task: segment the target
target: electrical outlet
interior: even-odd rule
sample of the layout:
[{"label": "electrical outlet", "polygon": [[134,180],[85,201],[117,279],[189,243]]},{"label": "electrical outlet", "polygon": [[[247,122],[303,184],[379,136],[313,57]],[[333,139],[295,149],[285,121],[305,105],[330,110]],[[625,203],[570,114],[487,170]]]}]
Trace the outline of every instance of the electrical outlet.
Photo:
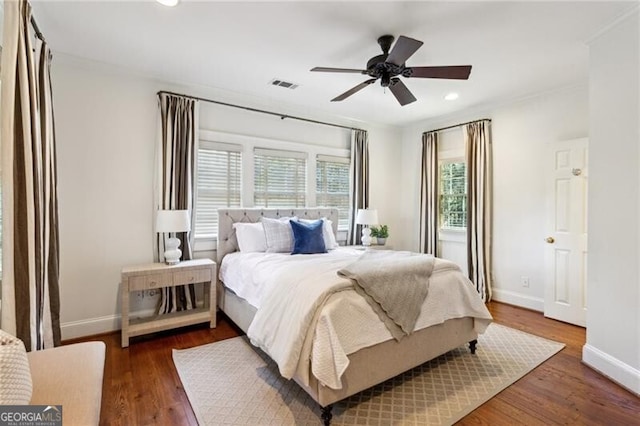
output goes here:
[{"label": "electrical outlet", "polygon": [[521,283],[522,287],[529,287],[530,284],[529,277],[525,276],[521,276]]}]

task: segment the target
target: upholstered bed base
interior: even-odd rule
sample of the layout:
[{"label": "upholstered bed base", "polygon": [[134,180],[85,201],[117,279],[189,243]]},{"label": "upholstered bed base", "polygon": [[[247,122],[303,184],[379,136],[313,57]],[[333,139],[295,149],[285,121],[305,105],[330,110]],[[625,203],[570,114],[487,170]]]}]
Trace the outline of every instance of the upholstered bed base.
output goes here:
[{"label": "upholstered bed base", "polygon": [[[474,322],[472,318],[453,319],[441,324],[420,330],[398,342],[393,339],[361,350],[348,356],[350,363],[342,378],[343,388],[338,391],[322,385],[310,374],[310,386],[305,386],[297,377],[293,378],[314,400],[324,407],[382,382],[465,344],[477,339],[477,334],[474,330]],[[218,289],[220,309],[239,327],[246,332],[255,314],[255,308],[220,283]]]},{"label": "upholstered bed base", "polygon": [[[297,377],[293,377],[309,395],[322,406],[326,407],[336,402],[382,382],[460,346],[477,339],[473,318],[458,318],[418,331],[398,342],[393,339],[361,350],[349,356],[350,363],[342,378],[343,388],[338,391],[322,385],[310,374],[310,385],[305,387]],[[337,224],[337,209],[301,209],[295,210],[257,209],[231,210],[219,210],[218,263],[227,254],[237,250],[237,241],[231,224],[240,221],[257,221],[261,217],[278,217],[295,215],[304,218],[312,218],[327,217],[333,221],[334,228]],[[218,279],[218,304],[221,310],[246,333],[257,309],[228,289]]]}]

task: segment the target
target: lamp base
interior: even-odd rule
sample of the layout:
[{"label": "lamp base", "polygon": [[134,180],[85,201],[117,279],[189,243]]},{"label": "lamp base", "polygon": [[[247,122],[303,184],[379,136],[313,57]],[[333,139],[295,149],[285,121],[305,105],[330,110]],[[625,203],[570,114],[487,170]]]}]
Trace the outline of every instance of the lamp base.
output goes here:
[{"label": "lamp base", "polygon": [[370,235],[371,235],[371,231],[369,227],[363,227],[361,241],[362,245],[366,247],[371,246],[371,243],[372,239]]},{"label": "lamp base", "polygon": [[180,258],[182,254],[181,250],[179,249],[180,243],[180,239],[174,237],[168,238],[165,242],[165,247],[166,249],[164,253],[164,257],[166,265],[175,265],[180,263]]}]

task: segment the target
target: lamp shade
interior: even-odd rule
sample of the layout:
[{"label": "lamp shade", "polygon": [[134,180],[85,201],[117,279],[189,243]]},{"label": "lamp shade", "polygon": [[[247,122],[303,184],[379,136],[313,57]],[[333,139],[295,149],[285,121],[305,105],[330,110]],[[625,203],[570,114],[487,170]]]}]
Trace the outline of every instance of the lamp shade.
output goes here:
[{"label": "lamp shade", "polygon": [[373,209],[359,209],[356,218],[356,224],[365,225],[371,225],[378,224],[378,219],[377,210]]},{"label": "lamp shade", "polygon": [[156,223],[156,232],[185,232],[190,231],[190,218],[187,210],[160,210],[157,212]]}]

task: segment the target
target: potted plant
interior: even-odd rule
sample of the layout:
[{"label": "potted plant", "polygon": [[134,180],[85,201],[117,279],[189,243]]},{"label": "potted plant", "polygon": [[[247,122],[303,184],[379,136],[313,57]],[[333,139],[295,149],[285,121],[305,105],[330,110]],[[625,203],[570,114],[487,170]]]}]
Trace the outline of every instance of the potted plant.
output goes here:
[{"label": "potted plant", "polygon": [[386,225],[380,225],[379,227],[375,226],[371,226],[371,237],[375,237],[377,240],[377,244],[380,245],[385,245],[387,239],[389,235],[388,230],[388,226]]}]

